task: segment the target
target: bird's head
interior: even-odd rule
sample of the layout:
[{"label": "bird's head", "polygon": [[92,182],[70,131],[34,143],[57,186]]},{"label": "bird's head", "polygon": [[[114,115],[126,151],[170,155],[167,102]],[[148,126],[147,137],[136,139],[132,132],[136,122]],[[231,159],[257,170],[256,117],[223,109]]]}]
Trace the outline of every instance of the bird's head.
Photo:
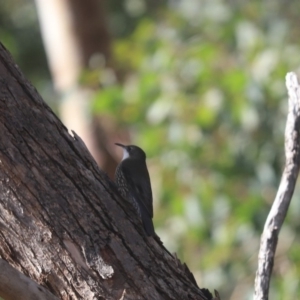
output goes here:
[{"label": "bird's head", "polygon": [[123,156],[122,160],[124,160],[128,158],[141,159],[145,160],[146,159],[146,155],[144,151],[139,147],[134,145],[125,145],[118,143],[116,143],[114,144],[123,148]]}]

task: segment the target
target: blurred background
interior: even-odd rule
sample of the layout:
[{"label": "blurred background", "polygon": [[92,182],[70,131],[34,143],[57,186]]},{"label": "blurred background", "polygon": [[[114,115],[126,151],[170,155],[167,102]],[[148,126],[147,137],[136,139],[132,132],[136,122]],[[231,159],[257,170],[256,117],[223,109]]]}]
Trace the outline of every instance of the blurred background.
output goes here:
[{"label": "blurred background", "polygon": [[[41,95],[67,126],[82,137],[101,168],[112,177],[121,154],[114,143],[119,142],[136,144],[146,150],[154,194],[154,223],[158,234],[171,252],[177,252],[178,257],[190,267],[200,287],[218,290],[222,299],[252,299],[260,235],[279,183],[284,162],[284,132],[287,110],[287,93],[285,87],[285,74],[290,71],[297,71],[300,65],[300,2],[295,0],[238,1],[204,0],[128,0],[121,1],[80,0],[12,0],[0,2],[0,40],[12,54],[25,75],[37,88]],[[300,227],[300,190],[297,186],[286,222],[280,234],[271,286],[270,299],[299,299],[300,247],[298,231]]]}]

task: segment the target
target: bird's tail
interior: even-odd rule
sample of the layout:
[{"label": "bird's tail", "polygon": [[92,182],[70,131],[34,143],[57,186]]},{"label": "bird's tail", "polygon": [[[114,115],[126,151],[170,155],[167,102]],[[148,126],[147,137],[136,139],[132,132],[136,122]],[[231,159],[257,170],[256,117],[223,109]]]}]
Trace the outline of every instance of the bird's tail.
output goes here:
[{"label": "bird's tail", "polygon": [[136,208],[141,219],[145,230],[148,236],[154,236],[155,234],[153,222],[149,212],[142,201],[140,201],[138,197],[133,197],[134,202],[137,203],[137,207]]},{"label": "bird's tail", "polygon": [[147,216],[143,216],[142,214],[142,221],[146,232],[148,236],[154,236],[155,234],[153,223],[151,218]]}]

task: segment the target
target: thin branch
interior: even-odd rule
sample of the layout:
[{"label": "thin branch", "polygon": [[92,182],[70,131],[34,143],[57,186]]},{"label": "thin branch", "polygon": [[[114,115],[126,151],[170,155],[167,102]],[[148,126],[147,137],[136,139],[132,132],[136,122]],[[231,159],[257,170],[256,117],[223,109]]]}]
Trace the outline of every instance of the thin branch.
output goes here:
[{"label": "thin branch", "polygon": [[255,280],[255,289],[254,300],[267,300],[269,291],[270,280],[273,267],[275,254],[279,232],[285,219],[290,202],[293,194],[299,171],[300,159],[300,87],[295,73],[288,73],[286,76],[286,85],[289,97],[289,109],[285,132],[285,152],[286,160],[283,173],[277,194],[265,224],[264,230],[262,235],[258,259],[258,267]]}]

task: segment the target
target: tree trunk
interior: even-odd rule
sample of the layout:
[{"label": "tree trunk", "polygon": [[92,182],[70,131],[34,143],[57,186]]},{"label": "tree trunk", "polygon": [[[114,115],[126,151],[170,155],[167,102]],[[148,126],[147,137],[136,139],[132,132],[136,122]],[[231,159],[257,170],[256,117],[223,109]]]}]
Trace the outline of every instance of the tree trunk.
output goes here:
[{"label": "tree trunk", "polygon": [[62,299],[210,299],[197,286],[187,268],[166,252],[164,248],[152,238],[146,236],[142,225],[129,201],[121,198],[114,185],[97,165],[81,140],[74,132],[72,137],[66,129],[19,70],[4,47],[0,44],[0,170],[0,256],[12,266],[45,287],[53,294]]},{"label": "tree trunk", "polygon": [[62,100],[60,107],[60,116],[65,125],[70,129],[76,131],[82,138],[99,165],[112,177],[116,164],[116,160],[109,150],[109,145],[113,145],[112,139],[114,138],[109,126],[105,124],[97,122],[97,120],[91,113],[90,99],[92,98],[94,91],[89,87],[85,87],[79,84],[80,77],[84,71],[92,68],[93,70],[108,67],[112,67],[111,54],[111,42],[106,19],[105,0],[53,0],[49,1],[39,0],[35,0],[40,22],[42,35],[53,80],[56,90],[60,93]]}]

